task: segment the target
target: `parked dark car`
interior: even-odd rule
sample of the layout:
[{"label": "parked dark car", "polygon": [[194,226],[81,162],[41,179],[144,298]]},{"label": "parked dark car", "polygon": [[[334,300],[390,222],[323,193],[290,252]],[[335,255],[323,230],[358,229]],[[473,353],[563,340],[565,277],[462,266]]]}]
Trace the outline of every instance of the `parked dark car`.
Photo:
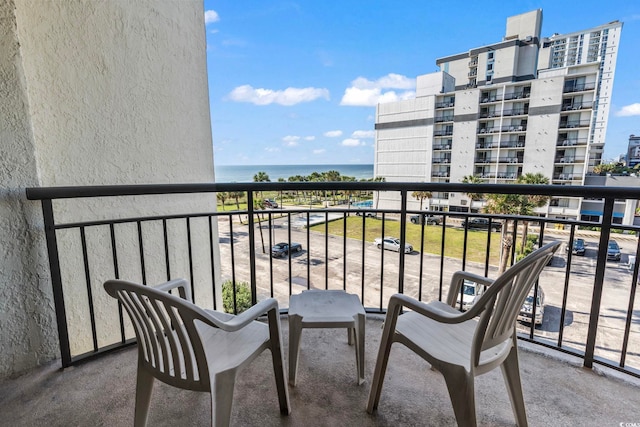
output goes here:
[{"label": "parked dark car", "polygon": [[469,229],[473,229],[488,230],[490,226],[491,231],[500,231],[502,228],[502,223],[498,221],[494,220],[490,222],[488,218],[468,218],[462,221],[462,226]]},{"label": "parked dark car", "polygon": [[298,243],[291,243],[290,247],[289,244],[285,242],[281,242],[274,245],[271,250],[271,255],[275,258],[287,256],[289,253],[289,251],[294,252],[298,252],[302,251],[302,245]]},{"label": "parked dark car", "polygon": [[620,261],[621,259],[621,252],[620,248],[618,244],[615,240],[609,240],[608,244],[607,253],[607,260]]},{"label": "parked dark car", "polygon": [[[584,256],[585,254],[585,243],[584,239],[580,238],[574,239],[572,253],[580,256]],[[565,249],[568,253],[569,248],[568,244]]]},{"label": "parked dark car", "polygon": [[377,218],[377,213],[372,211],[357,211],[356,214],[358,216],[363,216],[368,217]]},{"label": "parked dark car", "polygon": [[[413,215],[410,218],[411,223],[416,224],[423,223],[421,224],[434,225],[438,225],[442,222],[442,217],[433,215],[434,214],[426,214],[427,213],[420,215],[421,214]],[[422,218],[422,223],[421,221]]]},{"label": "parked dark car", "polygon": [[265,207],[270,208],[278,208],[278,205],[276,201],[272,199],[265,199],[264,202]]}]

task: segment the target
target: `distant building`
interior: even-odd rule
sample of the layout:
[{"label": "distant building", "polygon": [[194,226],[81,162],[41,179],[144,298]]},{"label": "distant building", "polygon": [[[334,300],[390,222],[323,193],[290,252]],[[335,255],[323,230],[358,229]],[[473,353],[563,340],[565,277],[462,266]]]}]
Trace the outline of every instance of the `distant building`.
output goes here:
[{"label": "distant building", "polygon": [[[377,105],[376,117],[376,142],[374,174],[390,181],[425,182],[461,182],[463,177],[472,175],[490,183],[509,183],[526,173],[542,173],[555,185],[582,185],[586,176],[601,160],[605,139],[618,48],[622,26],[618,21],[583,31],[541,38],[542,9],[507,18],[506,33],[502,41],[435,60],[441,71],[418,76],[415,99]],[[462,212],[479,210],[483,202],[472,202],[464,193],[434,193],[429,202],[430,209]],[[557,218],[581,218],[581,198],[552,199],[549,206],[539,210],[539,214]],[[381,193],[379,201],[380,208],[397,204],[399,196],[392,193]],[[419,209],[419,203],[411,201],[410,208]]]},{"label": "distant building", "polygon": [[628,167],[633,167],[640,163],[640,136],[636,136],[632,134],[629,138],[627,153],[626,158],[626,163]]}]

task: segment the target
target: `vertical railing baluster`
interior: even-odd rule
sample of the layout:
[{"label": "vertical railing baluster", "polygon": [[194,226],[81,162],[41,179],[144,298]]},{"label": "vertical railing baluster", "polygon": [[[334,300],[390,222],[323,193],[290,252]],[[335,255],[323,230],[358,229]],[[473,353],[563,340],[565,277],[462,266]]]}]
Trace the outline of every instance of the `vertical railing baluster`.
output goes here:
[{"label": "vertical railing baluster", "polygon": [[400,223],[400,232],[399,267],[398,290],[399,293],[404,293],[404,280],[405,262],[406,228],[407,206],[407,190],[405,189],[401,191],[401,200]]},{"label": "vertical railing baluster", "polygon": [[273,258],[271,255],[271,249],[275,243],[272,237],[272,233],[276,234],[275,233],[275,228],[274,219],[270,211],[268,215],[269,233],[268,242],[269,252],[269,277],[270,297],[273,298],[274,294],[273,262]]},{"label": "vertical railing baluster", "polygon": [[251,304],[253,305],[257,304],[257,296],[256,269],[255,237],[254,199],[253,191],[247,191],[247,197],[249,244],[249,257],[251,300]]},{"label": "vertical railing baluster", "polygon": [[142,283],[147,286],[146,274],[146,270],[144,252],[144,247],[141,220],[136,221],[137,225],[138,241],[139,247],[140,265],[141,265]]},{"label": "vertical railing baluster", "polygon": [[[114,271],[114,276],[116,280],[120,279],[119,267],[115,231],[114,223],[109,223],[110,232],[110,236],[112,251],[112,255]],[[125,343],[126,339],[124,324],[124,316],[122,304],[118,299],[118,315],[120,328],[121,342],[123,344]]]},{"label": "vertical railing baluster", "polygon": [[446,231],[447,215],[443,215],[443,219],[442,223],[441,234],[440,263],[439,286],[438,300],[442,301],[444,281],[444,269],[445,251],[446,247],[445,243],[446,239]]},{"label": "vertical railing baluster", "polygon": [[379,308],[382,312],[383,308],[383,300],[384,278],[384,258],[385,254],[384,241],[385,230],[386,218],[386,213],[382,211],[382,219],[381,236],[380,257],[381,261],[380,272],[380,289]]},{"label": "vertical railing baluster", "polygon": [[343,290],[347,291],[346,290],[347,267],[347,215],[345,211],[343,214]]},{"label": "vertical railing baluster", "polygon": [[607,257],[607,251],[613,215],[613,211],[615,196],[607,196],[604,200],[604,209],[602,217],[601,232],[599,243],[599,248],[602,248],[598,252],[592,299],[585,352],[584,361],[584,366],[591,369],[593,365],[596,342],[597,329],[599,319],[605,272]]},{"label": "vertical railing baluster", "polygon": [[[564,331],[564,324],[566,317],[566,308],[568,297],[568,293],[570,277],[570,269],[572,262],[572,252],[573,244],[575,236],[575,230],[576,226],[572,224],[570,231],[569,241],[567,244],[568,246],[566,267],[562,301],[561,310],[559,330],[558,341],[558,346],[561,347],[563,339]],[[543,242],[542,238],[540,238],[539,242]]]},{"label": "vertical railing baluster", "polygon": [[329,262],[329,243],[328,237],[329,233],[328,228],[329,223],[328,218],[328,212],[324,211],[325,219],[324,223],[325,227],[325,235],[324,233],[325,239],[325,289],[329,290],[329,274],[328,270]]},{"label": "vertical railing baluster", "polygon": [[[215,259],[214,246],[213,223],[214,216],[209,214],[208,219],[209,243],[209,250],[211,270],[211,278],[213,301],[213,309],[217,310],[216,290],[215,275]],[[230,223],[233,217],[229,214],[229,221]],[[219,243],[219,234],[217,237]]]},{"label": "vertical railing baluster", "polygon": [[310,234],[310,213],[308,210],[306,213],[306,221],[307,227],[306,225],[307,251],[307,290],[309,290],[311,286],[310,284],[311,280],[310,269],[311,263],[310,259],[311,255]]},{"label": "vertical railing baluster", "polygon": [[[636,262],[634,263],[631,286],[630,289],[629,302],[628,306],[623,339],[623,343],[621,351],[620,366],[623,367],[625,366],[628,344],[632,320],[633,320],[635,299],[638,279],[639,266],[640,264],[636,258]],[[636,252],[636,257],[640,251],[640,239],[637,238]]]},{"label": "vertical railing baluster", "polygon": [[[235,251],[234,238],[233,223],[232,218],[230,215],[229,224],[230,246],[231,268],[231,273],[232,281],[231,285],[233,294],[232,296],[233,306],[233,313],[237,315],[237,309],[236,286],[236,274]],[[253,247],[253,241],[249,240],[249,248]],[[224,292],[222,293],[223,301],[223,310],[224,308]]]},{"label": "vertical railing baluster", "polygon": [[196,296],[194,278],[193,253],[192,248],[191,225],[191,218],[187,216],[186,220],[186,224],[188,256],[189,272],[190,278],[191,294],[193,301],[196,301]]},{"label": "vertical railing baluster", "polygon": [[62,367],[66,367],[70,366],[72,362],[64,296],[59,257],[52,201],[51,199],[43,199],[41,202],[42,206],[44,226],[50,269],[57,323],[58,335],[60,346]]},{"label": "vertical railing baluster", "polygon": [[92,293],[92,284],[89,264],[85,230],[85,226],[80,226],[80,235],[84,269],[85,275],[85,281],[87,293],[87,298],[92,337],[94,351],[98,351],[98,345],[96,325],[95,312]]},{"label": "vertical railing baluster", "polygon": [[162,222],[163,230],[163,238],[165,257],[165,267],[166,279],[167,281],[171,280],[170,260],[169,249],[168,235],[167,224],[167,220],[163,218]]}]

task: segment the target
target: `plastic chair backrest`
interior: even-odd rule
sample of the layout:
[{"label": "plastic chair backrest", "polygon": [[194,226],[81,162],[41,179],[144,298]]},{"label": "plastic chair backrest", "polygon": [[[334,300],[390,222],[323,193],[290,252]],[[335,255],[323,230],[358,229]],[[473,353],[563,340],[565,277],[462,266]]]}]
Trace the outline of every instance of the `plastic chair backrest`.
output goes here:
[{"label": "plastic chair backrest", "polygon": [[517,316],[530,290],[534,285],[542,270],[559,247],[562,242],[552,242],[540,248],[515,264],[506,271],[490,285],[474,305],[474,309],[483,308],[474,338],[472,360],[473,366],[478,366],[481,352],[503,343],[512,337]]},{"label": "plastic chair backrest", "polygon": [[207,362],[202,342],[194,321],[202,320],[197,307],[189,301],[170,294],[167,292],[139,284],[115,280],[105,283],[105,288],[109,294],[120,301],[130,316],[138,342],[138,363],[161,381],[180,388],[201,391],[211,390]]}]

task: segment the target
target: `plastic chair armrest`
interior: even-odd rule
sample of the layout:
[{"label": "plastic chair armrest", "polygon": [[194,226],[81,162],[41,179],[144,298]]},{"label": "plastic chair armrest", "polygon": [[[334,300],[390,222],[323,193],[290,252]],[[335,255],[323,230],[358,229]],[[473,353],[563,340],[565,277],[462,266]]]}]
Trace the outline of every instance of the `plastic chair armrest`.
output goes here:
[{"label": "plastic chair armrest", "polygon": [[181,298],[186,300],[192,303],[191,291],[187,279],[175,279],[170,281],[153,286],[153,288],[159,290],[167,292],[173,289],[178,289],[179,294]]},{"label": "plastic chair armrest", "polygon": [[388,313],[394,313],[395,316],[400,311],[399,308],[406,307],[417,313],[425,316],[442,323],[452,324],[459,323],[472,319],[475,315],[471,316],[467,312],[463,313],[459,312],[450,312],[439,309],[431,305],[421,302],[402,294],[394,294],[390,299],[389,304]]},{"label": "plastic chair armrest", "polygon": [[241,329],[246,326],[259,317],[273,310],[274,310],[277,316],[279,311],[277,299],[270,298],[260,302],[238,315],[233,317],[227,321],[223,321],[217,317],[205,311],[206,317],[212,325],[228,332],[233,332]]},{"label": "plastic chair armrest", "polygon": [[480,275],[469,272],[463,271],[458,271],[453,274],[449,291],[446,302],[453,307],[455,307],[456,301],[463,283],[465,279],[478,283],[478,284],[490,286],[495,280]]}]

